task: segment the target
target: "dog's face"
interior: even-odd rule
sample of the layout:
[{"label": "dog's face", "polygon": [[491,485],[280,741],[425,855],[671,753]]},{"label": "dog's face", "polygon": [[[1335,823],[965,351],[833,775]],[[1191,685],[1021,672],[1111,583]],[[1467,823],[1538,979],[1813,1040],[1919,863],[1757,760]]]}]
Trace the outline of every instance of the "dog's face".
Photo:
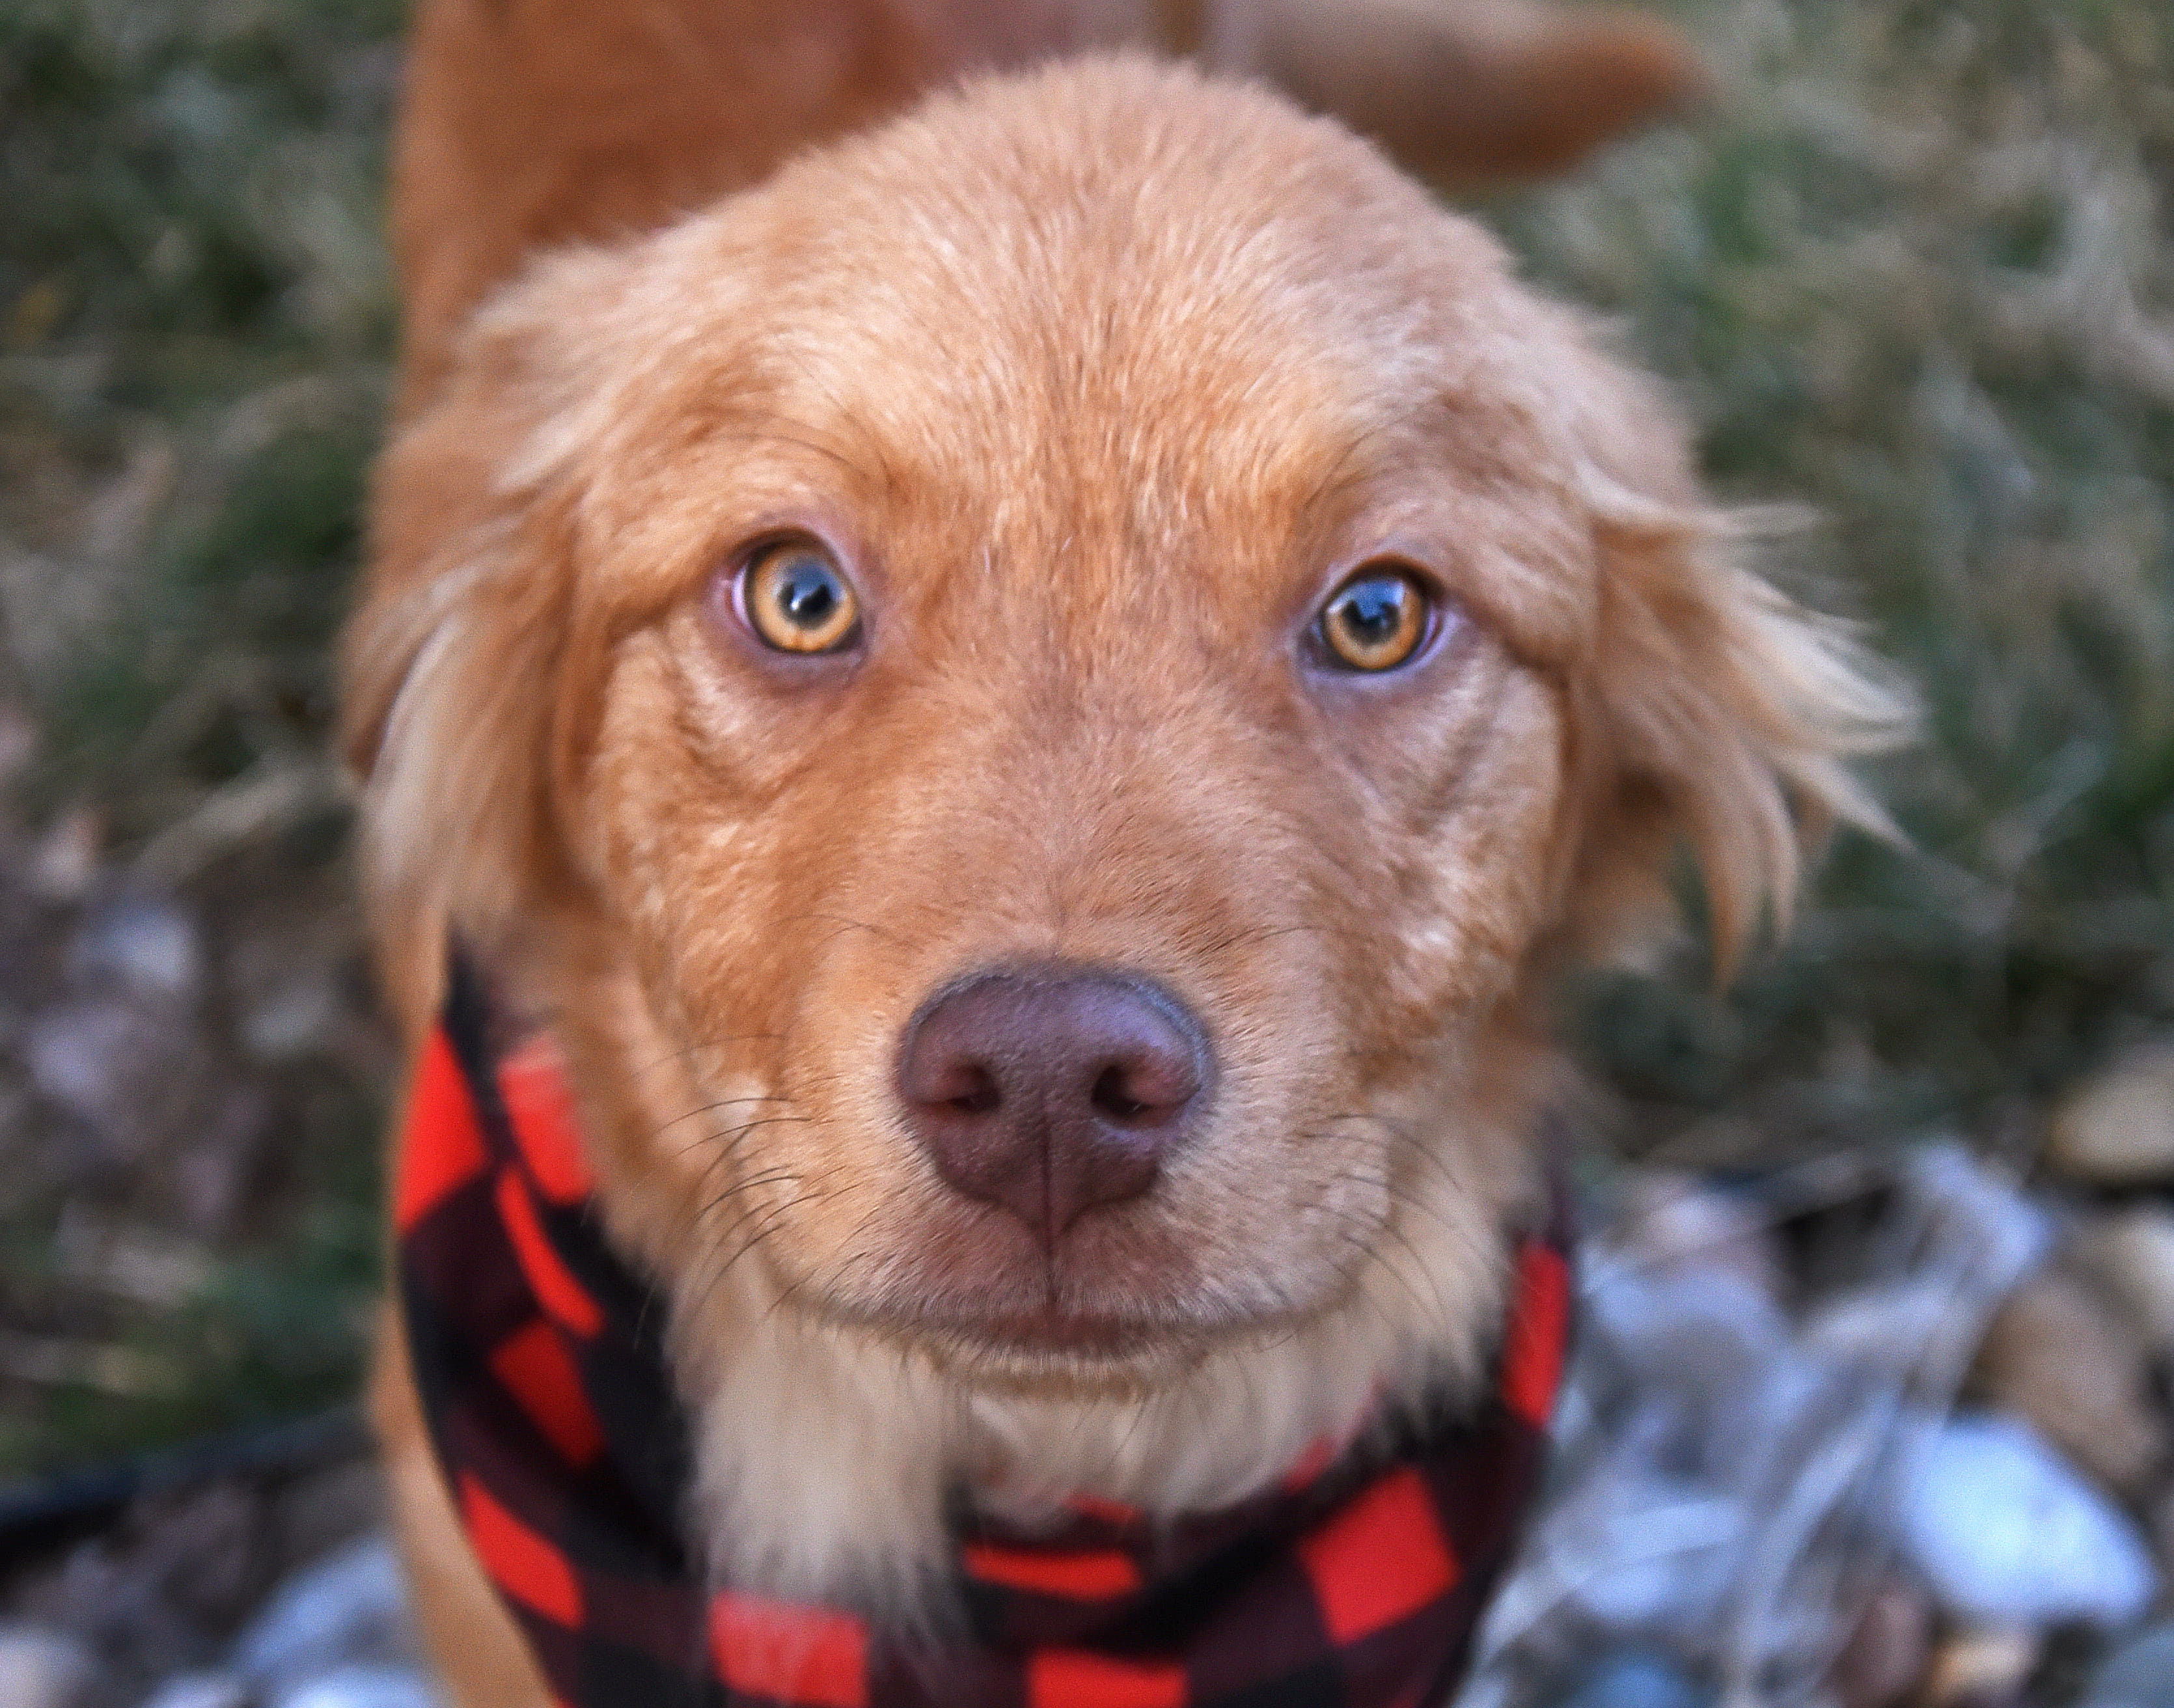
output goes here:
[{"label": "dog's face", "polygon": [[1023,210],[987,204],[936,235],[884,213],[884,183],[854,217],[791,242],[756,219],[725,223],[755,254],[681,322],[695,360],[642,408],[654,462],[604,471],[578,550],[598,599],[645,586],[600,680],[581,817],[596,831],[587,864],[632,936],[676,1043],[706,1048],[702,1090],[733,1106],[698,1126],[733,1149],[692,1190],[766,1175],[779,1186],[760,1249],[805,1308],[879,1322],[980,1354],[1127,1358],[1319,1310],[1339,1295],[1412,1182],[1412,1120],[1452,1174],[1470,1066],[1443,1047],[1510,992],[1542,913],[1566,766],[1560,662],[1590,577],[1563,470],[1486,375],[1470,378],[1463,416],[1445,406],[1393,285],[1356,271],[1322,230],[1214,230],[1209,251],[1159,277],[1128,209],[1086,209],[1044,250],[1018,247]]},{"label": "dog's face", "polygon": [[1791,800],[1846,802],[1831,755],[1879,709],[1821,633],[1709,549],[1674,428],[1646,394],[1506,277],[1495,249],[1349,138],[1257,96],[1122,66],[984,92],[792,168],[766,187],[640,246],[547,268],[486,317],[450,391],[388,459],[376,592],[353,655],[382,891],[409,915],[625,987],[677,1089],[662,1102],[639,1085],[657,1062],[582,1061],[640,1110],[615,1167],[688,1211],[667,1261],[690,1286],[756,1265],[781,1308],[922,1346],[970,1380],[1138,1383],[1217,1345],[1378,1302],[1387,1273],[1440,1335],[1470,1331],[1543,1062],[1534,1010],[1544,974],[1631,928],[1678,835],[1697,843],[1724,931],[1739,930],[1791,878]]}]

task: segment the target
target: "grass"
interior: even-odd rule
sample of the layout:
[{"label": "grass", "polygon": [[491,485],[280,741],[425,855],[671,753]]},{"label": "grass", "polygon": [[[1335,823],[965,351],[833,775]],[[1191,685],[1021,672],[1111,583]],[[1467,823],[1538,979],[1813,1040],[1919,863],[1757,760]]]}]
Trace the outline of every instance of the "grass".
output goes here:
[{"label": "grass", "polygon": [[[27,706],[43,738],[14,794],[33,822],[73,809],[103,825],[109,883],[160,877],[176,862],[146,852],[185,853],[188,896],[225,954],[237,905],[284,896],[284,920],[328,917],[350,937],[323,743],[330,711],[329,652],[355,549],[358,505],[383,404],[394,316],[378,226],[399,6],[378,0],[11,0],[0,12],[0,705]],[[375,1136],[387,1086],[349,1051],[251,1073],[277,1100],[271,1158],[248,1213],[211,1240],[193,1240],[132,1192],[40,1166],[57,1143],[30,1099],[0,1095],[0,1150],[30,1153],[0,1203],[0,1327],[54,1368],[0,1392],[0,1476],[320,1405],[351,1390],[376,1265]],[[146,1299],[68,1272],[66,1230],[89,1217],[181,1251],[190,1280]],[[0,1012],[0,1094],[19,1092],[27,1067]],[[4,1011],[40,983],[24,955],[0,990]],[[41,915],[17,934],[33,943],[67,926]],[[250,801],[246,836],[217,834]]]},{"label": "grass", "polygon": [[[1695,942],[1663,976],[1596,978],[1576,995],[1574,1023],[1630,1149],[1713,1166],[1749,1166],[1832,1143],[1890,1144],[1938,1128],[2027,1158],[2051,1095],[2126,1042],[2174,1024],[2174,12],[2146,0],[1681,0],[1678,13],[1712,51],[1728,93],[1704,122],[1621,148],[1580,179],[1484,208],[1540,280],[1615,317],[1625,345],[1668,376],[1701,424],[1707,468],[1731,497],[1806,501],[1825,518],[1777,566],[1820,601],[1857,613],[1925,699],[1926,739],[1879,770],[1912,850],[1841,844],[1793,940],[1725,994],[1708,988]],[[19,793],[35,818],[88,801],[122,851],[147,846],[265,778],[323,772],[327,646],[354,554],[356,503],[383,399],[392,314],[376,221],[397,8],[391,0],[18,0],[0,15],[0,693],[33,707],[44,742]],[[218,1260],[202,1289],[129,1332],[194,1349],[174,1389],[136,1401],[66,1388],[0,1442],[0,1467],[35,1463],[322,1397],[350,1380],[370,1267],[368,1122],[383,1087],[326,1068],[304,1109],[287,1208]],[[190,881],[317,884],[338,858],[337,823],[319,811]],[[37,1282],[35,1216],[1,1211],[0,1303]]]},{"label": "grass", "polygon": [[1673,979],[1602,981],[1584,1010],[1590,1056],[1629,1102],[1635,1143],[1719,1165],[1945,1127],[2027,1158],[2049,1093],[2174,1013],[2174,266],[2166,186],[2174,151],[2174,12],[2129,0],[1978,0],[1971,4],[1746,0],[1690,15],[1730,89],[1718,121],[1624,149],[1586,179],[1505,205],[1498,221],[1539,277],[1619,316],[1626,343],[1670,378],[1696,413],[1711,477],[1731,496],[1808,501],[1825,520],[1783,568],[1825,603],[1854,612],[1920,688],[1926,738],[1879,771],[1914,851],[1841,846],[1792,943],[1722,997],[1705,987],[1689,954]]},{"label": "grass", "polygon": [[341,604],[364,469],[375,441],[393,321],[377,212],[398,8],[370,0],[20,0],[0,14],[0,174],[11,214],[0,230],[0,430],[10,552],[4,608],[14,662],[49,723],[46,792],[91,789],[127,837],[144,835],[253,765],[316,745],[328,709],[327,646]]}]

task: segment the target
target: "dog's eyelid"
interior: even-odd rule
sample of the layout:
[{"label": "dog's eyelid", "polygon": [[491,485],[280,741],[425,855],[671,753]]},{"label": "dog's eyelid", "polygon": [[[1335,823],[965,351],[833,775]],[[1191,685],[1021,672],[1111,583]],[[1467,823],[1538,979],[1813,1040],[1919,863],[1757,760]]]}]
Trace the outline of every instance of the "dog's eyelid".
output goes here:
[{"label": "dog's eyelid", "polygon": [[1361,549],[1337,552],[1320,562],[1306,597],[1308,620],[1351,582],[1371,574],[1405,574],[1416,580],[1431,597],[1451,601],[1458,598],[1457,581],[1448,566],[1456,561],[1453,554],[1396,534],[1376,537]]}]

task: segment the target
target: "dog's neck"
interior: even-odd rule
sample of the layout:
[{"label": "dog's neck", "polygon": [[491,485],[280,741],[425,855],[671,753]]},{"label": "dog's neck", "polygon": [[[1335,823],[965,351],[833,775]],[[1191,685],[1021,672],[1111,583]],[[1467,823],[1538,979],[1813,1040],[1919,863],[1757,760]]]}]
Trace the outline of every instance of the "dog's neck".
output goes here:
[{"label": "dog's neck", "polygon": [[[690,1208],[715,1195],[696,1111],[770,1088],[707,1079],[625,967],[569,966],[517,973],[546,997],[539,1014],[563,1051],[603,1189],[600,1198],[612,1236],[672,1297],[672,1366],[693,1421],[697,1513],[720,1576],[769,1593],[909,1616],[922,1612],[949,1548],[945,1501],[961,1489],[987,1510],[1023,1523],[1084,1495],[1165,1516],[1218,1508],[1268,1486],[1323,1440],[1340,1440],[1421,1399],[1471,1388],[1503,1309],[1502,1229],[1539,1203],[1532,1129],[1555,1062],[1533,1032],[1503,1014],[1443,1046],[1463,1058],[1472,1092],[1436,1161],[1403,1184],[1398,1225],[1370,1251],[1341,1305],[1302,1324],[1211,1345],[1142,1386],[987,1385],[895,1336],[829,1322],[771,1273],[745,1231],[728,1251],[689,1238]],[[1443,1111],[1414,1106],[1382,1112],[1438,1131]],[[579,1002],[551,1003],[553,988],[580,992]]]},{"label": "dog's neck", "polygon": [[[792,1599],[818,1598],[911,1617],[941,1590],[953,1543],[944,1522],[946,1497],[962,1488],[975,1508],[1030,1530],[1084,1496],[1171,1517],[1230,1505],[1272,1485],[1325,1442],[1342,1442],[1428,1392],[1471,1385],[1479,1365],[1479,1332],[1429,1345],[1414,1324],[1383,1315],[1387,1295],[1268,1341],[1211,1352],[1167,1383],[1138,1396],[1042,1396],[976,1389],[917,1354],[777,1306],[774,1293],[753,1280],[732,1301],[702,1300],[679,1317],[679,1360],[695,1406],[700,1506],[721,1575]],[[705,1356],[723,1324],[743,1329],[729,1357]],[[1484,1283],[1499,1308],[1500,1278],[1489,1273]],[[1500,1243],[1480,1236],[1472,1251]]]},{"label": "dog's neck", "polygon": [[[1073,1493],[1059,1509],[997,1476],[963,1478],[942,1519],[949,1548],[890,1608],[781,1592],[779,1561],[750,1581],[688,1546],[695,1442],[647,1284],[599,1225],[598,1181],[559,1053],[548,1037],[508,1037],[484,985],[463,962],[418,1065],[394,1189],[402,1322],[426,1429],[478,1562],[526,1634],[554,1697],[579,1708],[633,1700],[924,1704],[967,1700],[1226,1703],[1302,1695],[1383,1707],[1434,1698],[1457,1678],[1539,1478],[1566,1342],[1569,1278],[1561,1219],[1501,1239],[1510,1287],[1489,1380],[1452,1405],[1377,1404],[1363,1444],[1325,1436],[1269,1484],[1189,1512],[1158,1512]],[[895,1498],[866,1394],[819,1390],[765,1418],[775,1440],[820,1419],[843,1420],[877,1467],[858,1484]],[[938,1406],[966,1413],[967,1434],[987,1445],[990,1422],[964,1383]],[[835,1478],[852,1469],[819,1436],[811,1455],[772,1455],[788,1469],[808,1457]],[[1025,1444],[1038,1482],[1066,1476],[1046,1439]],[[795,1513],[805,1484],[762,1489],[760,1508]],[[1151,1397],[1133,1426],[1165,1437]],[[728,1523],[746,1517],[750,1502],[729,1498]],[[1026,1496],[1019,1511],[995,1511],[1005,1494]],[[891,1517],[883,1499],[858,1516]]]}]

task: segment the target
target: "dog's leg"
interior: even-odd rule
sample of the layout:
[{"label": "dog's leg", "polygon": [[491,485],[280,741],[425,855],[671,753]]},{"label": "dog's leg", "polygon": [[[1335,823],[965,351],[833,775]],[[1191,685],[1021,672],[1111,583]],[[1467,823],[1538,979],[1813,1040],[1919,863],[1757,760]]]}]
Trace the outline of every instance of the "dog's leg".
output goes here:
[{"label": "dog's leg", "polygon": [[1161,20],[1171,46],[1194,49],[1209,67],[1268,78],[1303,103],[1334,115],[1379,141],[1409,167],[1444,184],[1465,185],[1560,172],[1612,137],[1691,105],[1708,89],[1707,74],[1686,40],[1662,19],[1625,9],[1559,7],[1542,0],[1364,0],[1333,7],[1313,0],[1162,0]]},{"label": "dog's leg", "polygon": [[419,1633],[449,1701],[459,1708],[550,1708],[550,1696],[525,1643],[464,1538],[428,1439],[397,1312],[389,1308],[382,1315],[371,1388],[371,1419],[380,1441],[392,1513],[408,1573]]}]

